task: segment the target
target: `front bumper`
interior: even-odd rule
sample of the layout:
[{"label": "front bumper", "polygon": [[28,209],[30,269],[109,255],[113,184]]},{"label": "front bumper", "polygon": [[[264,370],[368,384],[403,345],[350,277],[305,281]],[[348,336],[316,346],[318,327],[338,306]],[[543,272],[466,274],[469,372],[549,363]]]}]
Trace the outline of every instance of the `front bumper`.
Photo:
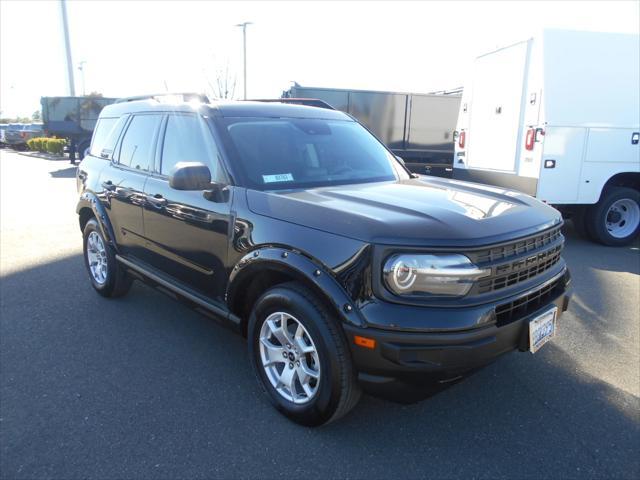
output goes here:
[{"label": "front bumper", "polygon": [[[554,305],[558,307],[558,318],[567,310],[571,295],[569,271],[565,268],[560,274],[554,277],[553,283],[547,282],[526,293],[491,304],[473,308],[447,308],[446,313],[451,325],[469,324],[470,316],[474,317],[476,327],[461,330],[424,332],[355,327],[350,325],[344,326],[352,351],[352,356],[359,374],[359,380],[368,390],[377,392],[386,389],[397,389],[399,383],[415,385],[437,382],[446,383],[457,379],[491,362],[504,353],[515,350],[525,351],[529,350],[528,325],[529,321]],[[354,336],[361,336],[375,341],[374,349],[356,345]],[[395,304],[397,319],[410,312],[415,314],[416,309]],[[439,317],[443,314],[442,309],[425,309],[422,314],[423,318]],[[506,309],[515,306],[505,317]]]}]

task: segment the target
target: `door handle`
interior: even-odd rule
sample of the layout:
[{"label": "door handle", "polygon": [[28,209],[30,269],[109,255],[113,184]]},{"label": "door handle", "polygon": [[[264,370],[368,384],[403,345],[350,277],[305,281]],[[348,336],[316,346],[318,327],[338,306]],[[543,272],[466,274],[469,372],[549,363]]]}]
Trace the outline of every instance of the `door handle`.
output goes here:
[{"label": "door handle", "polygon": [[117,186],[113,184],[111,180],[107,180],[109,181],[102,182],[102,186],[105,190],[110,191],[115,191],[116,187]]},{"label": "door handle", "polygon": [[154,206],[158,208],[165,206],[168,202],[167,201],[163,196],[159,194],[156,194],[152,196],[148,195],[147,197],[147,201]]}]

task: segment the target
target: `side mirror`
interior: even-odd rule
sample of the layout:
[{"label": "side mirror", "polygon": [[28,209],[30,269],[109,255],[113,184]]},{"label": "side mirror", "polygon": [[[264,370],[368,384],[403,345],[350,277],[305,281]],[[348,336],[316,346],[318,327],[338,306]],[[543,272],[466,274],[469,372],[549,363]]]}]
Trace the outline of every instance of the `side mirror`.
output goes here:
[{"label": "side mirror", "polygon": [[206,190],[211,188],[211,173],[208,167],[202,163],[198,162],[178,162],[172,170],[169,176],[169,186],[176,190]]}]

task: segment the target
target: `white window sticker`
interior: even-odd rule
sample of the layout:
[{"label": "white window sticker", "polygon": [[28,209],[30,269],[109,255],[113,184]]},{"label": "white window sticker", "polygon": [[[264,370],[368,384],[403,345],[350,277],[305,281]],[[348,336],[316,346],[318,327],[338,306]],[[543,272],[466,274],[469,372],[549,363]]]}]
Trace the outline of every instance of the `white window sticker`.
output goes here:
[{"label": "white window sticker", "polygon": [[264,183],[287,182],[293,181],[294,179],[291,173],[284,173],[286,174],[265,175],[261,176],[263,177],[263,181]]}]

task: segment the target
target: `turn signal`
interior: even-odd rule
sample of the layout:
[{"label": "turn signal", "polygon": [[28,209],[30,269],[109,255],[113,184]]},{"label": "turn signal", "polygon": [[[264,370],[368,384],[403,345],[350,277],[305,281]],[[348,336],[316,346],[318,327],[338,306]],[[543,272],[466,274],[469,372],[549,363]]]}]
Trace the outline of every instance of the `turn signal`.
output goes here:
[{"label": "turn signal", "polygon": [[366,348],[373,349],[375,348],[376,342],[374,339],[369,338],[356,335],[354,337],[354,343],[359,346]]}]

